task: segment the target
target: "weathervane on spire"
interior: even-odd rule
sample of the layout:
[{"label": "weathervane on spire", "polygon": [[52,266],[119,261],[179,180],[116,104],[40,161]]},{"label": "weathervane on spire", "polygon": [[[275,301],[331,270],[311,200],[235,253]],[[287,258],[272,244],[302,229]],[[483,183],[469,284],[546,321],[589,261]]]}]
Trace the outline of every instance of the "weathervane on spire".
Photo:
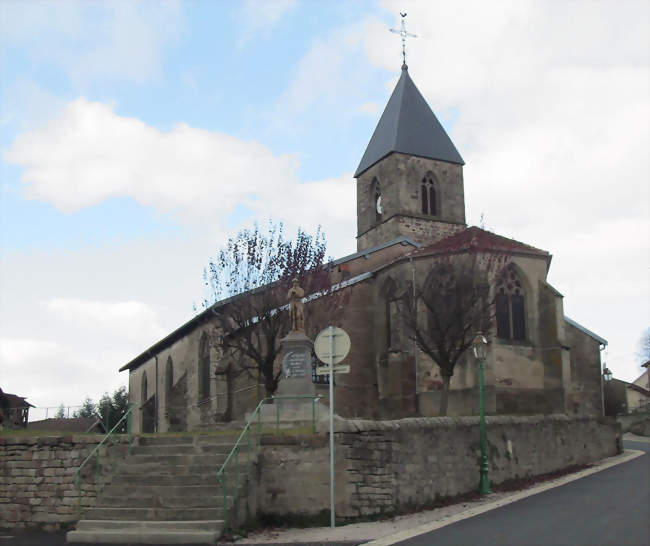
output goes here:
[{"label": "weathervane on spire", "polygon": [[401,36],[402,44],[403,63],[402,68],[407,68],[406,61],[406,37],[412,37],[414,38],[418,36],[407,31],[405,25],[405,18],[407,15],[407,13],[400,13],[401,19],[401,30],[390,29],[390,31]]}]

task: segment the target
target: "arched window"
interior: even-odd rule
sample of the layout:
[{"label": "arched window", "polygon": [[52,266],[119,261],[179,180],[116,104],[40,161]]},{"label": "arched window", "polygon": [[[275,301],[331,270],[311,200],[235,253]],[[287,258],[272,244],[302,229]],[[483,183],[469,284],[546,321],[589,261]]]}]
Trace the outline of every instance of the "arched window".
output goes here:
[{"label": "arched window", "polygon": [[497,337],[504,339],[522,340],[526,340],[525,319],[525,294],[521,280],[516,272],[514,267],[511,264],[502,271],[497,280],[496,305]]},{"label": "arched window", "polygon": [[165,392],[166,402],[168,405],[173,383],[173,364],[171,356],[169,356],[166,363],[165,372]]},{"label": "arched window", "polygon": [[385,346],[386,350],[400,350],[402,345],[402,323],[397,286],[392,278],[388,278],[384,285],[384,291],[383,289],[385,309]]},{"label": "arched window", "polygon": [[143,404],[147,401],[148,397],[147,376],[146,372],[143,372],[141,380],[141,404]]},{"label": "arched window", "polygon": [[422,180],[421,187],[421,191],[422,213],[426,215],[430,215],[434,216],[438,213],[437,206],[436,189],[435,178],[431,172],[428,172]]},{"label": "arched window", "polygon": [[198,371],[199,383],[199,400],[204,400],[210,398],[210,370],[209,349],[208,338],[205,332],[204,332],[201,337],[199,345]]}]

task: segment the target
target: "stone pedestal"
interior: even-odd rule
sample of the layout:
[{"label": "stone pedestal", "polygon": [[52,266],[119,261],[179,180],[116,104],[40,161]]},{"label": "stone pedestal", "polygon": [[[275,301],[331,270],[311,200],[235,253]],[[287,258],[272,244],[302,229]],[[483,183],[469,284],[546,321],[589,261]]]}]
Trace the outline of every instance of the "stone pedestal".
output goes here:
[{"label": "stone pedestal", "polygon": [[[286,337],[281,340],[281,353],[280,357],[282,372],[277,390],[275,394],[279,397],[295,395],[305,395],[314,397],[316,393],[315,386],[312,380],[312,354],[313,342],[301,331],[291,331]],[[312,398],[297,399],[275,400],[280,410],[280,417],[282,421],[297,421],[312,420]]]},{"label": "stone pedestal", "polygon": [[312,354],[313,342],[303,332],[292,331],[286,337],[281,340],[281,361],[282,373],[276,395],[280,396],[293,395],[310,395],[315,394],[315,388],[312,379]]}]

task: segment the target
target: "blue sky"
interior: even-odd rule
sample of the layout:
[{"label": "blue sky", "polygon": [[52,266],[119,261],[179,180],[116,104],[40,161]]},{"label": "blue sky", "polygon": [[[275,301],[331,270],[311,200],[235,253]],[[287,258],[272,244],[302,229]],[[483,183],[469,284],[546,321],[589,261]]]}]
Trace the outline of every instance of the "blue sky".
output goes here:
[{"label": "blue sky", "polygon": [[[352,83],[347,96],[320,97],[327,110],[311,102],[295,110],[283,101],[283,94],[296,73],[296,62],[313,41],[327,36],[333,28],[362,19],[374,2],[322,2],[290,3],[271,24],[246,22],[247,10],[235,2],[187,2],[171,10],[168,23],[174,27],[169,41],[161,46],[160,61],[150,68],[151,77],[130,77],[123,73],[85,75],[70,67],[66,73],[65,66],[78,49],[100,47],[91,36],[105,34],[114,17],[110,3],[78,3],[76,13],[83,29],[75,33],[52,24],[36,41],[30,36],[5,36],[2,51],[4,99],[29,108],[17,95],[27,83],[57,101],[69,101],[81,96],[91,101],[113,104],[116,115],[137,118],[164,132],[181,122],[193,127],[220,131],[242,139],[259,141],[276,154],[295,154],[299,161],[298,176],[307,180],[338,176],[342,166],[353,169],[365,146],[364,142],[376,121],[358,108],[364,102],[384,102],[388,89],[383,85],[391,75],[384,69],[366,71]],[[128,197],[109,198],[89,209],[63,213],[45,201],[24,199],[20,178],[21,168],[3,161],[3,251],[45,247],[76,248],[86,245],[106,243],[183,229],[176,223]],[[5,112],[1,144],[4,149],[31,124],[21,116]],[[4,17],[7,25],[25,13],[19,3],[10,3]],[[53,14],[58,3],[34,3]],[[352,66],[362,63],[357,52],[344,61]],[[60,55],[47,54],[52,42],[59,42]],[[244,207],[233,214],[235,223],[247,215]],[[388,11],[377,13],[388,25],[393,18]],[[156,9],[155,3],[143,6],[143,14]],[[330,123],[333,111],[340,122]]]},{"label": "blue sky", "polygon": [[[611,342],[605,358],[617,377],[632,380],[640,373],[636,344],[650,322],[648,279],[649,79],[647,2],[579,1],[561,5],[523,0],[493,4],[471,0],[456,2],[404,0],[330,1],[305,0],[53,2],[0,1],[0,259],[0,385],[8,391],[28,394],[37,405],[74,404],[127,381],[115,370],[191,316],[193,303],[202,300],[201,268],[232,232],[270,216],[310,231],[322,224],[334,257],[354,251],[356,223],[354,172],[400,72],[401,43],[388,29],[399,25],[398,11],[408,11],[408,28],[419,36],[408,43],[409,72],[463,156],[468,223],[477,225],[482,213],[488,229],[550,251],[554,257],[548,280],[565,296],[565,313]],[[37,372],[43,380],[35,388],[32,378]]]}]

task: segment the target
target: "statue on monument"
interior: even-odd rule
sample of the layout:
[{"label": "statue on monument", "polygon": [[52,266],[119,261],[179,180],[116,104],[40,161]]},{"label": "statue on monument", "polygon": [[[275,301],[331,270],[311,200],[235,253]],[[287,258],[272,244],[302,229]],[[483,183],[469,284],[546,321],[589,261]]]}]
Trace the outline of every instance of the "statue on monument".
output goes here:
[{"label": "statue on monument", "polygon": [[304,291],[298,284],[298,278],[292,280],[292,286],[287,295],[290,307],[290,316],[291,326],[290,331],[304,332],[304,303],[301,301],[304,296]]}]

